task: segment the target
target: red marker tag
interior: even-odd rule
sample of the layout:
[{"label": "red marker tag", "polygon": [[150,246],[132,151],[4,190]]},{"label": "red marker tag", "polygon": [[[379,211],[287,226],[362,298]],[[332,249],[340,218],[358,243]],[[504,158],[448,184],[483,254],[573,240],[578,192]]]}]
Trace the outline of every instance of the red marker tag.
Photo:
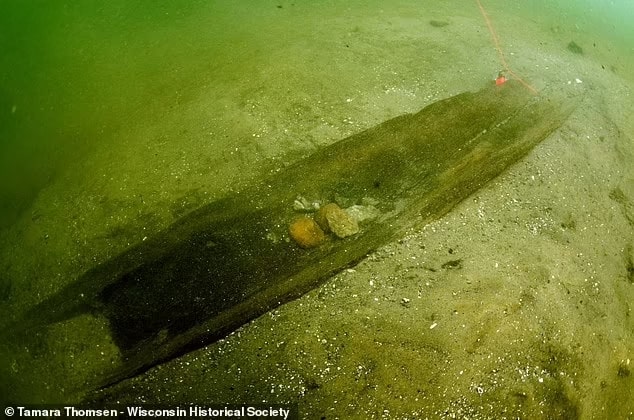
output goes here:
[{"label": "red marker tag", "polygon": [[500,85],[504,84],[507,80],[505,76],[501,75],[495,79],[495,84],[499,86]]}]

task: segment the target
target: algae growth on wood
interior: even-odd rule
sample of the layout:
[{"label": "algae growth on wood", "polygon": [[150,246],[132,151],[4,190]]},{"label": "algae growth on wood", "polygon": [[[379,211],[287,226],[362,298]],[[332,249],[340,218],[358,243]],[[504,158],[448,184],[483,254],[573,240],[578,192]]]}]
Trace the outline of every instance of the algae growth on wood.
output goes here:
[{"label": "algae growth on wood", "polygon": [[[518,83],[510,82],[500,86],[489,86],[475,93],[464,93],[432,104],[417,113],[403,115],[340,141],[291,166],[267,181],[201,208],[174,223],[171,227],[92,269],[52,297],[33,308],[21,323],[10,328],[27,332],[14,337],[22,347],[30,345],[30,332],[48,328],[51,324],[87,313],[106,321],[120,354],[111,370],[96,372],[93,388],[113,383],[182,353],[214,341],[261,314],[308,291],[338,271],[357,262],[373,250],[402,235],[405,230],[438,218],[510,166],[561,125],[572,109],[571,101],[533,95]],[[317,208],[335,202],[350,218],[333,210],[349,227],[345,234],[335,234],[337,229],[321,228],[323,236],[303,247],[290,237],[289,228],[299,217],[315,220]],[[72,337],[70,341],[81,342],[83,337]]]}]

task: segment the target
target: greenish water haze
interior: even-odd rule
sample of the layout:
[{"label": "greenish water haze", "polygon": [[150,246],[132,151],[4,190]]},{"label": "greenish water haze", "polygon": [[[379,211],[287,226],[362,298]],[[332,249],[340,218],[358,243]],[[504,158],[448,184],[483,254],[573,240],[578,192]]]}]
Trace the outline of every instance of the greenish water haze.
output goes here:
[{"label": "greenish water haze", "polygon": [[634,79],[634,27],[631,23],[634,18],[634,2],[627,0],[606,1],[594,0],[573,1],[569,0],[543,1],[519,2],[517,7],[522,8],[518,11],[520,16],[524,15],[533,20],[549,25],[552,32],[570,35],[584,45],[585,53],[596,60],[605,62],[608,66],[613,66],[623,76],[630,80]]},{"label": "greenish water haze", "polygon": [[179,101],[185,101],[203,84],[218,84],[239,74],[240,66],[239,53],[252,54],[261,38],[249,32],[257,28],[248,19],[261,21],[266,18],[259,10],[249,17],[244,12],[245,5],[232,6],[222,2],[160,2],[96,1],[60,2],[37,1],[19,2],[4,1],[2,7],[0,42],[1,176],[2,225],[10,224],[21,212],[29,208],[32,200],[43,187],[74,160],[83,158],[87,153],[121,141],[122,134],[140,125],[159,123]]},{"label": "greenish water haze", "polygon": [[2,83],[2,222],[8,223],[22,211],[26,210],[37,193],[74,159],[79,159],[99,143],[114,141],[118,130],[148,116],[143,106],[162,99],[154,84],[168,84],[168,72],[161,74],[158,68],[157,50],[147,47],[148,42],[161,43],[162,32],[158,32],[148,39],[147,31],[165,24],[158,4],[150,10],[130,7],[127,2],[78,2],[72,3],[31,1],[27,2],[3,2],[2,25],[2,69],[0,75]]}]

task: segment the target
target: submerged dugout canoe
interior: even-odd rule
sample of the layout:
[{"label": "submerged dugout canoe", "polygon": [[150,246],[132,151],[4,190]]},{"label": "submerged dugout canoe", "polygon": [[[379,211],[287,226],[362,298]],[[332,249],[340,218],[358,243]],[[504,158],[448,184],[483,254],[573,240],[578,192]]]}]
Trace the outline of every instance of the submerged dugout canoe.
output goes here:
[{"label": "submerged dugout canoe", "polygon": [[[117,361],[108,371],[97,372],[93,388],[111,384],[185,352],[219,339],[250,320],[281,304],[304,294],[341,269],[357,262],[374,249],[402,235],[406,229],[438,218],[514,163],[560,126],[573,108],[572,101],[533,95],[518,83],[511,81],[499,86],[488,86],[475,93],[465,93],[431,104],[419,112],[400,116],[333,144],[288,167],[266,182],[205,206],[180,219],[167,229],[90,270],[70,285],[32,309],[21,322],[10,327],[12,331],[30,332],[87,313],[107,319],[111,336],[120,351]],[[374,216],[359,223],[359,232],[341,239],[331,234],[318,246],[304,250],[289,238],[289,225],[299,214],[293,203],[338,202],[343,206],[356,205]],[[23,340],[27,347],[29,334],[12,335],[12,340]]]}]

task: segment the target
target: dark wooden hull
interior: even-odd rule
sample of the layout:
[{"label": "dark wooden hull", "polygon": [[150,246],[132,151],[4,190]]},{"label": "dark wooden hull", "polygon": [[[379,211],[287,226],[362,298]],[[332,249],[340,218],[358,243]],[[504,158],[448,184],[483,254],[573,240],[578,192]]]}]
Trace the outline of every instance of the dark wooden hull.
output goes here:
[{"label": "dark wooden hull", "polygon": [[[518,160],[561,125],[572,108],[567,102],[533,95],[517,83],[509,82],[501,86],[489,86],[476,93],[464,93],[435,103],[414,114],[400,116],[336,143],[293,165],[261,184],[201,208],[179,220],[166,230],[85,273],[82,277],[33,309],[20,324],[11,327],[29,332],[87,312],[107,318],[111,334],[121,353],[120,362],[110,371],[101,372],[97,387],[113,383],[190,350],[219,339],[253,318],[310,290],[338,271],[357,262],[374,249],[398,237],[408,228],[425,223],[441,216]],[[311,249],[302,249],[289,239],[288,226],[297,215],[292,202],[299,196],[324,202],[342,199],[350,203],[373,202],[379,216],[361,223],[359,233],[342,239],[330,237],[321,245]]]}]

